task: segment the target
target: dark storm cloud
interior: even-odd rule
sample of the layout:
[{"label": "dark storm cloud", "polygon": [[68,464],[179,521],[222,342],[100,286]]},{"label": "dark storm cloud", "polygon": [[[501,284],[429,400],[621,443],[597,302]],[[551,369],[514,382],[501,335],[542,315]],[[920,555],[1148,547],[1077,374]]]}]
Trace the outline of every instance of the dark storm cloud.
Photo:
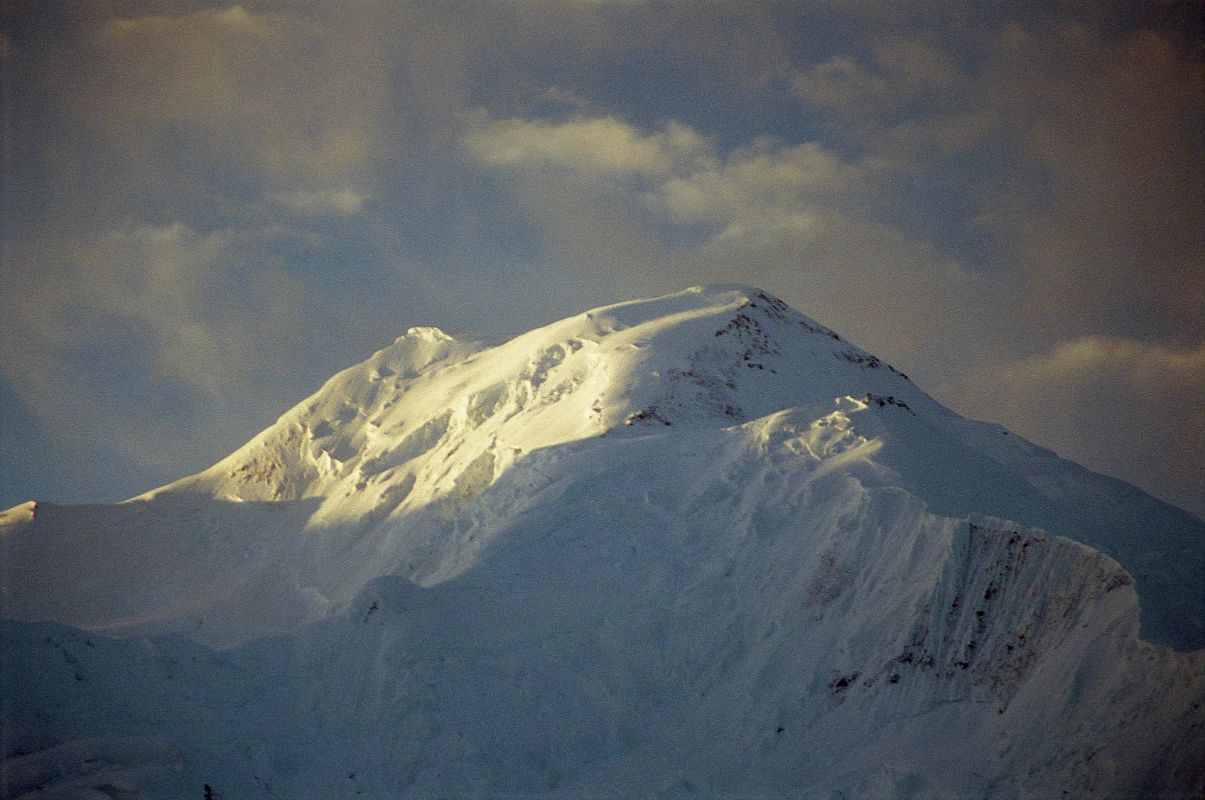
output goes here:
[{"label": "dark storm cloud", "polygon": [[[754,4],[556,2],[292,4],[268,3],[15,4],[3,15],[5,285],[18,300],[0,323],[0,414],[23,423],[10,448],[45,450],[47,459],[0,458],[12,503],[31,493],[67,499],[127,495],[211,463],[332,373],[415,323],[486,335],[519,330],[597,303],[722,279],[758,283],[903,367],[963,413],[1000,420],[1071,457],[1204,511],[1194,410],[1165,411],[1205,380],[1199,312],[1203,281],[1201,32],[1193,4]],[[48,463],[72,452],[112,479],[88,481]]]}]

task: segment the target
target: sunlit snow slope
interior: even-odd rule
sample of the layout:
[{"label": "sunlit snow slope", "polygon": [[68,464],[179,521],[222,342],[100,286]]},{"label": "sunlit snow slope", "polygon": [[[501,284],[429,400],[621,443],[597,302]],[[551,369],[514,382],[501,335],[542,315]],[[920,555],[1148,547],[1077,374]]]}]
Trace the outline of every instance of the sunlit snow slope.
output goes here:
[{"label": "sunlit snow slope", "polygon": [[[1087,471],[996,426],[963,419],[936,403],[895,369],[755,288],[721,285],[595,309],[492,347],[455,341],[434,328],[417,328],[323,387],[234,454],[201,473],[115,506],[23,505],[0,514],[7,720],[18,748],[5,773],[60,786],[120,780],[169,797],[211,786],[236,797],[557,796],[832,796],[833,791],[887,797],[1190,795],[1203,789],[1199,758],[1205,743],[1205,524],[1123,483]],[[58,773],[36,773],[57,752]]]}]

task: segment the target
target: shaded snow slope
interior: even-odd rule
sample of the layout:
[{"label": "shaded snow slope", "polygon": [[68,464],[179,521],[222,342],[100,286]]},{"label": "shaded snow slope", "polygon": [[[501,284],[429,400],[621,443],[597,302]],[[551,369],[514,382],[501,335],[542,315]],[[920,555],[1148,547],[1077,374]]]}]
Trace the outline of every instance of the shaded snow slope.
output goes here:
[{"label": "shaded snow slope", "polygon": [[[732,429],[585,441],[539,451],[475,498],[485,521],[458,532],[483,542],[469,565],[425,587],[397,574],[369,581],[343,612],[298,632],[215,653],[182,638],[107,640],[53,626],[10,623],[4,633],[11,716],[51,723],[53,741],[152,736],[185,754],[182,766],[145,774],[140,785],[165,797],[185,796],[207,782],[227,796],[291,798],[433,796],[797,797],[801,791],[899,797],[1189,796],[1202,788],[1196,759],[1204,744],[1205,652],[1180,654],[1139,641],[1133,582],[1115,561],[1072,541],[991,519],[965,520],[933,515],[873,460],[875,446],[851,433],[847,419],[875,412],[854,406],[817,425],[791,410]],[[687,487],[666,485],[667,468]]]},{"label": "shaded snow slope", "polygon": [[[1203,790],[1198,756],[1205,748],[1205,649],[1205,632],[1205,525],[1121,483],[1089,472],[994,426],[962,419],[933,401],[893,368],[755,288],[722,285],[595,309],[489,348],[421,327],[331,381],[238,451],[208,470],[115,506],[24,505],[0,514],[7,716],[25,754],[90,751],[99,737],[130,763],[112,775],[157,797],[197,795],[205,782],[227,797],[578,796],[836,796],[929,797],[1190,796]],[[54,780],[96,782],[83,765]]]}]

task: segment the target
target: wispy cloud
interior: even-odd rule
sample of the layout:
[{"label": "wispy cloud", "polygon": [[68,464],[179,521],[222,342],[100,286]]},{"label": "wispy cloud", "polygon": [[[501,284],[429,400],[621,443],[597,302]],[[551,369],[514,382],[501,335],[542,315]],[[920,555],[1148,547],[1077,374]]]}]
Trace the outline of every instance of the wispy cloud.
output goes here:
[{"label": "wispy cloud", "polygon": [[296,360],[292,341],[304,338],[298,306],[306,288],[273,260],[271,243],[280,233],[221,230],[204,234],[183,223],[162,226],[139,225],[107,233],[91,241],[42,253],[42,264],[57,264],[53,270],[23,275],[0,342],[2,376],[42,427],[72,437],[85,436],[89,447],[110,449],[140,466],[190,464],[198,447],[187,444],[200,433],[221,440],[230,421],[261,417],[258,407],[265,401],[279,403],[288,398],[259,377]]},{"label": "wispy cloud", "polygon": [[341,216],[351,215],[361,210],[369,196],[346,188],[345,189],[312,191],[297,189],[287,192],[270,192],[267,197],[269,201],[298,213],[308,215],[334,214]]},{"label": "wispy cloud", "polygon": [[1196,131],[1205,115],[1199,57],[1162,34],[1148,30],[1113,36],[1070,22],[1046,31],[1007,21],[979,35],[982,51],[971,66],[963,65],[946,46],[930,37],[874,39],[866,57],[841,54],[798,72],[793,85],[806,106],[828,112],[839,124],[839,137],[855,143],[896,173],[944,185],[949,200],[961,200],[971,212],[960,222],[993,238],[993,252],[983,250],[981,259],[1009,259],[1020,301],[1016,310],[1030,325],[1066,336],[1087,326],[1101,332],[1159,334],[1182,330],[1205,298],[1199,276],[1205,268],[1205,215],[1201,201],[1205,178]]},{"label": "wispy cloud", "polygon": [[[300,285],[272,262],[263,249],[262,234],[247,234],[226,230],[203,234],[180,222],[162,226],[141,225],[109,233],[82,246],[69,246],[52,258],[61,266],[52,274],[26,277],[14,321],[21,333],[4,339],[4,362],[7,370],[30,372],[49,364],[90,366],[79,356],[110,341],[134,345],[130,367],[146,371],[148,376],[220,399],[238,384],[229,377],[261,368],[271,356],[264,351],[263,327],[282,324],[294,310]],[[239,287],[242,301],[232,305],[229,288]],[[66,369],[43,377],[71,381]]]},{"label": "wispy cloud", "polygon": [[1185,347],[1106,336],[1086,336],[1058,343],[1050,349],[1019,360],[987,365],[960,376],[943,390],[965,406],[983,409],[983,413],[1072,459],[1135,483],[1151,486],[1164,498],[1180,497],[1196,513],[1205,517],[1205,504],[1189,500],[1197,490],[1200,475],[1192,467],[1205,449],[1205,433],[1198,421],[1205,418],[1205,344]]},{"label": "wispy cloud", "polygon": [[676,166],[700,156],[707,149],[704,140],[686,126],[671,122],[663,131],[645,135],[628,123],[612,116],[578,117],[562,122],[516,119],[491,120],[483,111],[470,116],[462,141],[470,157],[493,167],[514,167],[530,169],[564,169],[595,177],[614,175],[661,176],[671,173]]},{"label": "wispy cloud", "polygon": [[910,36],[891,36],[875,38],[869,44],[869,55],[863,59],[842,52],[823,62],[798,71],[793,80],[793,89],[809,105],[827,110],[846,123],[870,122],[880,124],[895,115],[905,112],[913,118],[918,111],[954,105],[952,92],[967,89],[968,78],[954,57],[932,36],[916,34]]},{"label": "wispy cloud", "polygon": [[340,181],[362,174],[383,146],[382,125],[388,105],[386,63],[373,38],[358,36],[356,15],[338,21],[297,13],[302,9],[263,11],[236,6],[183,13],[123,17],[102,21],[89,31],[90,69],[73,97],[81,112],[117,143],[146,152],[150,139],[162,148],[174,146],[183,133],[221,159],[238,158],[246,166],[273,176],[293,177],[308,181]]}]

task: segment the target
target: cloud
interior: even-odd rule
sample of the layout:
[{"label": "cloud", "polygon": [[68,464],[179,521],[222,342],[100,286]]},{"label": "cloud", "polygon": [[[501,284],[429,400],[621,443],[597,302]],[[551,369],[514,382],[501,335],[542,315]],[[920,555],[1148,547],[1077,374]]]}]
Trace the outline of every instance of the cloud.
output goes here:
[{"label": "cloud", "polygon": [[[152,369],[160,379],[219,398],[237,384],[231,377],[241,377],[263,366],[264,352],[253,337],[260,319],[280,320],[294,310],[300,284],[267,258],[264,264],[255,264],[256,256],[264,257],[260,235],[226,229],[203,234],[180,222],[162,226],[141,225],[110,233],[72,253],[72,269],[78,276],[72,282],[84,290],[68,301],[86,314],[100,314],[120,325],[143,333],[148,342]],[[239,286],[246,292],[241,302],[235,302],[230,287]]]},{"label": "cloud", "polygon": [[720,158],[702,136],[685,124],[670,119],[661,130],[645,133],[614,116],[578,117],[565,121],[510,119],[493,120],[479,111],[467,127],[462,140],[468,156],[484,166],[541,179],[552,169],[585,187],[590,182],[615,177],[642,178],[643,182],[630,184],[631,200],[650,207],[672,223],[685,225],[704,224],[716,227],[718,238],[739,238],[776,232],[805,233],[811,226],[812,210],[837,206],[861,183],[870,179],[874,169],[848,162],[814,142],[790,146],[770,140],[760,141]]},{"label": "cloud", "polygon": [[845,53],[838,53],[825,61],[797,72],[793,79],[793,90],[809,105],[827,110],[845,123],[880,124],[903,110],[914,116],[918,110],[946,106],[952,93],[966,88],[967,77],[954,57],[931,35],[917,33],[910,35],[881,36],[870,40],[868,58],[860,59]]},{"label": "cloud", "polygon": [[383,147],[382,123],[389,103],[386,63],[374,37],[363,36],[361,15],[351,13],[337,20],[313,14],[252,10],[237,5],[177,14],[152,14],[101,20],[88,30],[86,53],[90,68],[71,94],[81,116],[100,125],[109,140],[127,152],[177,144],[184,138],[223,158],[239,157],[245,166],[271,176],[333,183],[363,174]]},{"label": "cloud", "polygon": [[0,341],[0,372],[26,407],[46,429],[71,437],[74,431],[101,440],[88,445],[115,449],[140,464],[192,463],[188,441],[199,429],[213,436],[229,420],[260,416],[255,407],[264,401],[281,402],[276,390],[259,386],[258,374],[294,360],[292,340],[299,335],[298,304],[304,290],[300,282],[272,260],[271,245],[282,233],[224,230],[202,233],[181,222],[162,226],[141,225],[110,232],[82,245],[46,245],[35,261],[44,268],[13,274],[17,282]]},{"label": "cloud", "polygon": [[850,56],[840,54],[797,75],[794,81],[794,89],[804,101],[814,106],[841,112],[848,115],[864,111],[880,110],[892,100],[893,94],[887,80],[875,74]]},{"label": "cloud", "polygon": [[1205,473],[1205,431],[1198,422],[1205,417],[1205,401],[1200,388],[1205,385],[1205,344],[1183,347],[1104,336],[1087,336],[1061,342],[1048,350],[1017,361],[989,365],[958,378],[957,383],[942,390],[960,404],[981,409],[982,414],[1009,425],[1022,434],[1058,451],[1062,456],[1142,486],[1205,517],[1205,504],[1200,495],[1199,477]]},{"label": "cloud", "polygon": [[[1084,25],[1047,19],[1044,26],[1007,21],[984,22],[976,36],[981,55],[964,66],[951,47],[931,33],[872,38],[865,58],[843,52],[796,73],[793,86],[806,106],[829,113],[836,126],[829,134],[879,160],[888,171],[928,191],[931,203],[961,206],[961,217],[937,216],[991,241],[977,243],[982,267],[1011,273],[1015,288],[1011,325],[1035,336],[1027,345],[1088,330],[1130,336],[1187,336],[1205,296],[1205,167],[1199,157],[1199,129],[1205,118],[1205,93],[1200,88],[1200,53],[1162,32],[1139,30],[1112,36]],[[944,38],[966,46],[967,32],[957,28]]]},{"label": "cloud", "polygon": [[595,177],[615,175],[658,176],[668,174],[679,164],[701,154],[705,149],[705,143],[693,130],[673,122],[662,131],[645,135],[628,123],[611,116],[579,117],[563,122],[515,119],[492,120],[482,111],[470,117],[462,141],[469,157],[492,167],[538,169],[561,169]]},{"label": "cloud", "polygon": [[722,161],[713,159],[693,170],[686,170],[662,184],[656,193],[655,200],[676,223],[716,223],[721,226],[719,238],[732,238],[779,230],[806,233],[815,208],[837,206],[871,176],[873,168],[848,162],[818,144],[811,142],[789,147],[774,142],[763,142],[752,147],[740,149]]},{"label": "cloud", "polygon": [[1063,335],[1082,327],[1129,336],[1200,336],[1199,315],[1205,296],[1205,166],[1199,156],[1199,127],[1205,120],[1205,95],[1200,82],[1202,63],[1198,56],[1156,33],[1142,30],[1111,42],[1086,29],[1073,26],[1039,37],[1013,26],[1002,33],[998,66],[984,78],[984,86],[1006,109],[1010,137],[1020,145],[1021,174],[1042,174],[1042,181],[1009,181],[983,192],[984,225],[1030,278],[1025,313]]},{"label": "cloud", "polygon": [[340,216],[348,216],[361,210],[368,196],[349,189],[310,191],[296,189],[289,192],[270,192],[266,198],[271,202],[303,215],[317,215],[334,214]]}]

